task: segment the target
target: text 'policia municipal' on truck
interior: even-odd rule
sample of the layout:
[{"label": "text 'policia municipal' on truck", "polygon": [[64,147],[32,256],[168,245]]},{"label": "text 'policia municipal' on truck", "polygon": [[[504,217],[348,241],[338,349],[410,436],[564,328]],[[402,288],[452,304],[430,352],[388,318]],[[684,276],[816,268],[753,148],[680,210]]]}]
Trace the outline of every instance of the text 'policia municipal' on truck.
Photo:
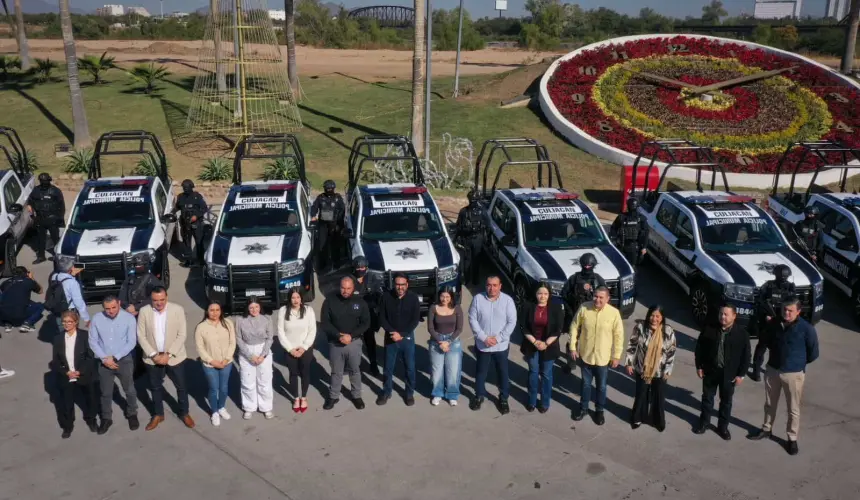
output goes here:
[{"label": "text 'policia municipal' on truck", "polygon": [[[89,178],[76,198],[64,232],[56,246],[56,253],[74,258],[75,265],[83,269],[78,278],[82,286],[85,299],[93,299],[109,294],[117,294],[131,267],[131,257],[140,254],[147,255],[151,264],[152,273],[168,287],[170,283],[168,254],[176,220],[172,212],[174,200],[164,152],[160,143],[153,134],[143,131],[116,131],[103,134],[96,143],[89,172]],[[145,155],[157,169],[157,176],[102,177],[102,160],[107,156]]]},{"label": "text 'policia municipal' on truck", "polygon": [[[230,312],[243,312],[251,298],[256,298],[263,307],[277,309],[288,300],[287,294],[292,287],[299,287],[306,302],[313,301],[315,293],[312,265],[309,256],[312,250],[312,233],[309,218],[309,195],[303,154],[295,135],[257,135],[244,138],[236,148],[233,183],[221,208],[210,245],[205,256],[205,285],[207,298],[223,303]],[[242,161],[255,159],[283,160],[296,166],[298,180],[242,181]]]},{"label": "text 'policia municipal' on truck", "polygon": [[[860,149],[847,147],[835,141],[796,143],[789,147],[778,166],[773,192],[768,198],[767,207],[788,238],[802,254],[814,256],[818,269],[828,282],[851,300],[852,314],[860,322],[860,232],[860,194],[845,192],[849,169],[860,169]],[[824,186],[816,184],[820,174],[835,170],[839,178],[831,178],[829,183],[838,182],[840,192],[833,192]],[[820,235],[802,234],[805,226],[812,226],[814,221],[805,221],[805,212],[812,207],[816,212]],[[814,170],[805,193],[795,190],[799,172]],[[792,174],[788,192],[778,193],[778,181],[783,170]],[[818,248],[810,248],[817,245],[806,242],[811,239],[818,242]],[[799,153],[790,153],[796,147],[800,148]]]},{"label": "text 'policia municipal' on truck", "polygon": [[[823,278],[811,263],[791,247],[772,218],[749,197],[730,192],[724,169],[713,161],[712,150],[682,140],[646,142],[634,164],[633,186],[637,185],[637,168],[649,159],[644,152],[652,152],[645,176],[647,187],[650,176],[660,175],[656,162],[665,162],[660,180],[654,189],[632,194],[641,201],[639,212],[646,217],[649,226],[648,261],[660,267],[689,294],[694,318],[700,324],[716,319],[717,309],[722,302],[736,305],[739,321],[748,322],[755,313],[755,302],[761,286],[773,278],[773,268],[781,264],[789,267],[804,316],[814,323],[821,319],[823,308]],[[659,191],[669,171],[680,166],[697,171],[695,190]],[[711,172],[710,189],[702,189],[702,170]],[[723,182],[724,190],[715,190],[718,174]]]},{"label": "text 'policia municipal' on truck", "polygon": [[[424,185],[423,173],[412,143],[403,136],[364,136],[355,140],[349,159],[349,182],[347,187],[345,224],[350,250],[350,257],[363,256],[368,260],[368,286],[375,289],[393,289],[393,275],[399,271],[409,278],[409,289],[420,297],[422,311],[427,311],[441,289],[451,286],[460,298],[461,281],[459,265],[460,257],[450,238],[440,212],[432,196]],[[363,180],[378,178],[380,169],[390,169],[385,178],[395,170],[405,172],[408,182],[360,184]]]},{"label": "text 'policia municipal' on truck", "polygon": [[[535,287],[543,281],[549,285],[554,301],[565,302],[561,292],[569,277],[581,270],[578,259],[585,253],[592,253],[598,259],[594,271],[603,277],[610,291],[610,301],[626,318],[634,311],[636,294],[634,268],[612,243],[596,215],[578,196],[563,189],[558,165],[550,159],[545,147],[531,139],[521,138],[488,140],[483,145],[476,164],[475,185],[482,186],[482,202],[484,206],[486,234],[484,242],[484,251],[514,286],[514,298],[518,305],[533,300]],[[536,167],[537,187],[521,188],[511,179],[512,188],[506,189],[496,188],[507,167]],[[488,190],[488,175],[496,151],[503,156],[492,184]],[[527,153],[527,159],[515,160],[517,153]],[[544,184],[544,172],[548,180]]]},{"label": "text 'policia municipal' on truck", "polygon": [[17,265],[17,254],[29,230],[33,224],[33,219],[27,212],[28,199],[34,187],[34,177],[30,169],[27,152],[14,128],[0,127],[0,150],[3,154],[0,162],[4,159],[9,165],[9,170],[0,170],[0,253],[2,276],[11,276],[13,270]]}]

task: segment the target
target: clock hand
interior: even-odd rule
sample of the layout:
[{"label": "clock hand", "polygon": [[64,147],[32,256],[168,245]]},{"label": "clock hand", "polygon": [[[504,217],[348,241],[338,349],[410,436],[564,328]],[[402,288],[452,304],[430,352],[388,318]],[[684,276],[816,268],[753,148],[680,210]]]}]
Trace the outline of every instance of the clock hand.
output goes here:
[{"label": "clock hand", "polygon": [[751,82],[772,77],[796,68],[796,66],[791,66],[791,67],[757,73],[750,75],[746,75],[728,80],[704,86],[691,90],[692,93],[696,95],[714,91],[729,87]]},{"label": "clock hand", "polygon": [[679,87],[683,89],[694,90],[698,90],[699,87],[677,80],[646,72],[628,68],[623,68],[626,70],[636,74],[644,78],[668,84]]}]

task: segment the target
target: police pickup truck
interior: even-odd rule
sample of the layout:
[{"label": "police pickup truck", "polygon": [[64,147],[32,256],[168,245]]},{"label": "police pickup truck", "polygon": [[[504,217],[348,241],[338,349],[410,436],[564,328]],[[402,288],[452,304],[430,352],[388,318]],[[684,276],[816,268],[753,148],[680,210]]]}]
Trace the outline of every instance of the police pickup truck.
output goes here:
[{"label": "police pickup truck", "polygon": [[[452,287],[460,297],[461,284],[459,263],[460,257],[450,238],[443,218],[433,198],[423,183],[423,179],[414,149],[408,139],[400,136],[367,136],[356,140],[352,152],[366,152],[352,155],[350,165],[350,179],[346,200],[345,228],[349,239],[350,257],[363,256],[368,260],[368,285],[375,289],[392,289],[394,274],[400,272],[408,277],[411,291],[419,295],[422,311],[426,311],[442,288]],[[404,161],[412,164],[413,182],[375,183],[364,185],[358,184],[364,164],[370,161]],[[374,148],[384,147],[390,152],[389,145],[402,152],[403,156],[391,155],[375,156]]]},{"label": "police pickup truck", "polygon": [[[310,227],[308,185],[305,177],[304,158],[296,138],[291,135],[274,136],[250,136],[240,142],[234,162],[234,181],[220,210],[210,245],[206,252],[204,278],[207,298],[223,303],[230,312],[243,312],[251,298],[256,298],[265,308],[276,309],[288,301],[287,294],[292,287],[300,287],[306,302],[313,301],[315,294],[313,267],[309,258],[312,250],[312,240]],[[285,159],[296,163],[299,180],[241,181],[242,159]],[[269,152],[279,148],[281,152]]]},{"label": "police pickup truck", "polygon": [[693,315],[699,324],[715,318],[718,305],[724,302],[736,305],[739,320],[746,323],[754,313],[755,300],[761,286],[773,278],[773,268],[781,263],[788,266],[805,314],[814,323],[821,318],[823,307],[823,279],[814,266],[790,246],[772,218],[754,203],[752,198],[725,191],[703,190],[664,192],[655,197],[647,197],[638,210],[647,218],[650,229],[647,246],[649,261],[661,268],[690,295]]},{"label": "police pickup truck", "polygon": [[[120,131],[103,134],[96,143],[90,170],[90,176],[75,199],[72,211],[56,249],[57,255],[74,258],[76,266],[84,268],[78,277],[86,300],[98,298],[108,294],[117,294],[130,269],[130,261],[135,255],[143,254],[149,257],[153,274],[167,286],[171,283],[168,256],[176,219],[171,213],[174,199],[170,192],[171,181],[168,177],[165,156],[158,139],[150,133],[141,131]],[[101,160],[108,155],[149,155],[158,167],[158,176],[101,177]],[[151,149],[144,149],[148,143]]]},{"label": "police pickup truck", "polygon": [[4,142],[0,147],[6,160],[11,168],[7,170],[0,170],[0,252],[0,266],[2,266],[2,276],[11,276],[13,270],[17,265],[17,254],[33,222],[26,208],[28,198],[34,186],[34,177],[29,169],[27,154],[23,144],[14,129],[0,126],[0,135],[9,141],[8,147]]}]

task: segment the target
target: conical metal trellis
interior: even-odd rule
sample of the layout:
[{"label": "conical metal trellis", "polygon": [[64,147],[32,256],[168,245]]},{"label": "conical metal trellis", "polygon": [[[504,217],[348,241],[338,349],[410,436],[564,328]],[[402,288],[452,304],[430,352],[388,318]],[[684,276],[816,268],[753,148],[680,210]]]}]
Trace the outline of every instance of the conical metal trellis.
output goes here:
[{"label": "conical metal trellis", "polygon": [[186,126],[187,132],[196,135],[225,137],[237,141],[250,134],[275,134],[298,131],[303,125],[289,81],[287,70],[268,11],[266,0],[211,0],[205,36],[199,54],[198,75],[195,80]]}]

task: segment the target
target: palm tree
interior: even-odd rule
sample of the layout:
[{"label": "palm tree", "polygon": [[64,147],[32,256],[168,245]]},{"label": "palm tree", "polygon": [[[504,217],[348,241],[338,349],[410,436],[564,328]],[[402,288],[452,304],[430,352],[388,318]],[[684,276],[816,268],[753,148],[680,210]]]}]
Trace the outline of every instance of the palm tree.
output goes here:
[{"label": "palm tree", "polygon": [[297,99],[299,90],[298,85],[298,78],[296,64],[295,41],[295,5],[294,0],[285,0],[285,34],[287,50],[287,63],[288,75],[291,88]]},{"label": "palm tree", "polygon": [[93,78],[93,83],[98,84],[103,83],[102,74],[108,70],[116,67],[115,62],[115,57],[107,56],[107,52],[105,52],[99,57],[88,55],[78,59],[78,67],[89,73]]},{"label": "palm tree", "polygon": [[76,149],[81,149],[91,147],[92,143],[90,136],[82,92],[80,85],[77,62],[75,43],[73,35],[69,4],[69,0],[59,0],[60,17],[67,71],[73,121],[74,145]]},{"label": "palm tree", "polygon": [[16,13],[17,33],[17,38],[19,46],[19,57],[21,61],[22,70],[26,71],[30,69],[30,62],[28,46],[25,29],[23,11],[21,5],[21,0],[14,0],[14,8]]},{"label": "palm tree", "polygon": [[0,55],[0,77],[2,80],[6,80],[11,69],[21,69],[21,62],[17,57],[11,56]]},{"label": "palm tree", "polygon": [[50,59],[35,58],[35,65],[36,81],[43,83],[51,79],[51,73],[58,67],[57,63]]},{"label": "palm tree", "polygon": [[860,27],[860,0],[854,0],[850,7],[848,25],[848,32],[846,38],[846,44],[841,63],[841,70],[843,74],[849,75],[852,71],[858,34],[858,27]]},{"label": "palm tree", "polygon": [[424,131],[425,97],[424,85],[425,75],[425,56],[426,44],[425,21],[426,13],[425,0],[414,0],[414,38],[413,61],[412,92],[412,113],[411,136],[418,157],[424,157]]},{"label": "palm tree", "polygon": [[157,67],[151,62],[148,64],[141,64],[137,66],[131,71],[131,75],[141,81],[144,85],[144,93],[149,94],[155,90],[157,82],[164,80],[170,73],[165,66],[161,65]]}]

